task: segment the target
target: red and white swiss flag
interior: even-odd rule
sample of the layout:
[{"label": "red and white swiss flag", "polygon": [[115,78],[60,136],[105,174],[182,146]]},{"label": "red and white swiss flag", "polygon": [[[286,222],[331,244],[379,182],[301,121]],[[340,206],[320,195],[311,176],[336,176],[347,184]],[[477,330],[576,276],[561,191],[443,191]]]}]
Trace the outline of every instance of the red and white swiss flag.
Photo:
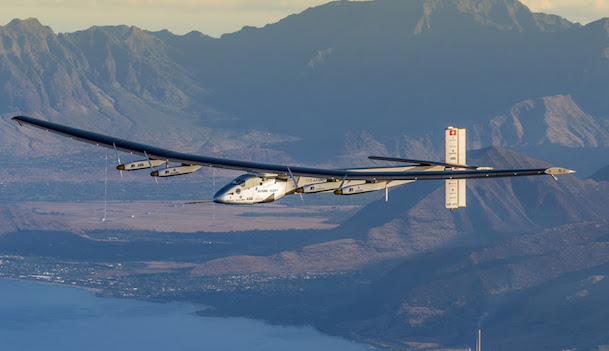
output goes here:
[{"label": "red and white swiss flag", "polygon": [[454,136],[457,135],[457,131],[455,130],[450,130],[449,134],[450,136]]}]

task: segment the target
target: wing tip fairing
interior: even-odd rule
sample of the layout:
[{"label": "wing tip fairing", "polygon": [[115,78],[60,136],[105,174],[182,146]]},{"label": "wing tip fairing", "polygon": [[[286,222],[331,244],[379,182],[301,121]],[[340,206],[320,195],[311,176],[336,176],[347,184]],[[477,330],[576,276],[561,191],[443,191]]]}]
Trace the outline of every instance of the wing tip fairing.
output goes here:
[{"label": "wing tip fairing", "polygon": [[576,173],[576,171],[560,167],[552,167],[545,170],[544,173],[550,175],[559,175]]}]

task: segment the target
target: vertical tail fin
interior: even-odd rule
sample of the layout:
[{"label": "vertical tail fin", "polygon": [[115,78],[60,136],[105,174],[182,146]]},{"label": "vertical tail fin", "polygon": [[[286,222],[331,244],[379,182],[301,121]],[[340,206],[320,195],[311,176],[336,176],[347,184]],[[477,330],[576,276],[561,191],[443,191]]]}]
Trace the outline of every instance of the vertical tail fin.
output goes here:
[{"label": "vertical tail fin", "polygon": [[[449,127],[445,129],[445,163],[461,165],[466,165],[466,129]],[[466,207],[466,179],[460,179],[456,180],[445,180],[445,207],[452,211],[457,208]]]}]

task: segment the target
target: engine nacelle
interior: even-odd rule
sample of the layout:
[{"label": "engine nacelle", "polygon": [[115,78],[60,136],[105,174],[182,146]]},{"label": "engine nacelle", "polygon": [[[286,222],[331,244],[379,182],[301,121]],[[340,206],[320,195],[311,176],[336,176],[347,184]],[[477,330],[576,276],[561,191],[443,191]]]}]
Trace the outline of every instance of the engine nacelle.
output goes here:
[{"label": "engine nacelle", "polygon": [[341,182],[337,181],[329,181],[331,182],[318,183],[307,185],[297,189],[296,190],[297,193],[315,193],[331,191],[338,189],[341,184]]},{"label": "engine nacelle", "polygon": [[339,195],[352,195],[370,192],[385,189],[386,186],[386,182],[379,182],[377,183],[368,183],[343,187],[334,191],[334,194]]},{"label": "engine nacelle", "polygon": [[166,163],[166,161],[160,160],[151,159],[149,162],[149,160],[145,160],[137,161],[127,164],[121,164],[116,167],[118,171],[130,171],[151,168],[150,165],[152,165],[152,167],[156,167],[162,165]]},{"label": "engine nacelle", "polygon": [[184,165],[182,166],[169,168],[157,171],[151,172],[151,176],[156,177],[167,177],[187,174],[192,173],[203,167],[199,165]]}]

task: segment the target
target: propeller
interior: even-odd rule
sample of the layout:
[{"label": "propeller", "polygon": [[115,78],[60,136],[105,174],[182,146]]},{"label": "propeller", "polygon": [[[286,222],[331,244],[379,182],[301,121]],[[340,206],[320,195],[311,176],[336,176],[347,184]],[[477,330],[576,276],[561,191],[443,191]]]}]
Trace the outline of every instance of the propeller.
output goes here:
[{"label": "propeller", "polygon": [[[288,173],[289,171],[290,178],[291,178],[293,182],[295,187],[295,191],[299,188],[298,184],[296,180],[291,171],[290,167],[287,167]],[[303,193],[299,193],[300,199],[301,197],[301,201],[304,205],[304,200],[302,194]]]},{"label": "propeller", "polygon": [[[146,151],[144,149],[144,155],[146,156],[149,166],[150,169],[153,169],[153,167],[149,157]],[[158,184],[158,177],[154,177],[156,183]]]},{"label": "propeller", "polygon": [[[121,165],[121,162],[119,153],[116,147],[116,145],[113,141],[113,146],[115,150],[116,154],[117,160],[118,165]],[[122,180],[123,178],[123,172],[122,170],[118,170],[120,171],[120,176]]]},{"label": "propeller", "polygon": [[346,173],[342,180],[340,185],[339,185],[338,189],[334,191],[334,194],[341,195],[342,195],[342,189],[344,184],[347,179],[347,175]]}]

